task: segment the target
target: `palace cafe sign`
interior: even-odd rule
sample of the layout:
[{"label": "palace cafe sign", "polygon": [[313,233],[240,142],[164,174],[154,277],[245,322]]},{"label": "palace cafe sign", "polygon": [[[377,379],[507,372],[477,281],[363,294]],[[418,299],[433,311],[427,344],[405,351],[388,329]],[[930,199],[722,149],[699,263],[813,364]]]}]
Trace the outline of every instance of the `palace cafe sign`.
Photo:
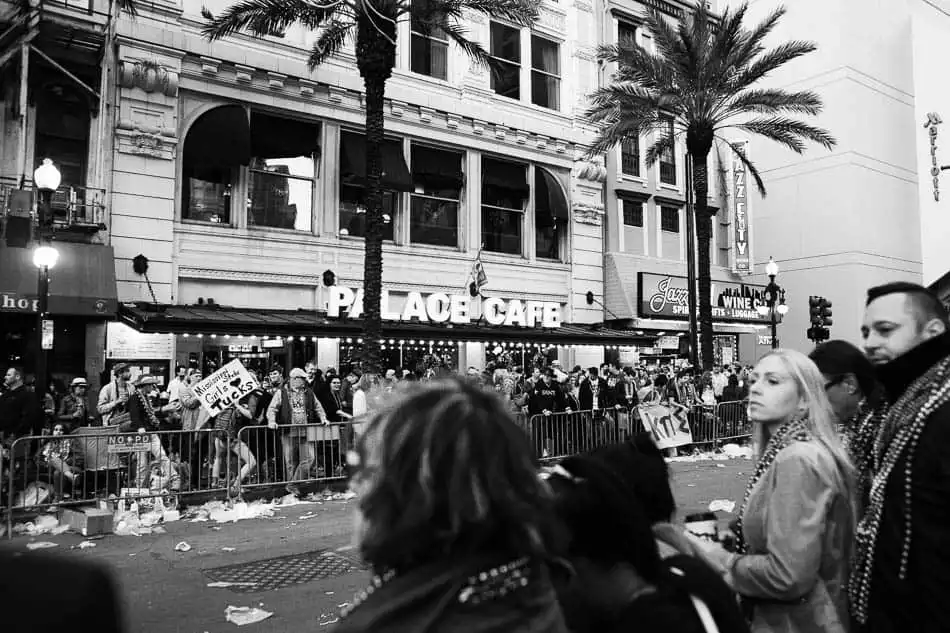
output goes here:
[{"label": "palace cafe sign", "polygon": [[[561,306],[558,302],[524,301],[517,299],[508,300],[492,297],[483,299],[478,307],[470,296],[450,295],[438,292],[425,295],[415,291],[407,292],[402,309],[392,310],[389,292],[384,289],[381,294],[381,315],[383,320],[394,321],[412,321],[461,324],[476,322],[482,319],[489,325],[506,326],[556,328],[561,326]],[[334,286],[329,288],[328,317],[337,318],[343,313],[350,318],[360,318],[363,313],[363,290]],[[481,309],[476,313],[476,307]]]}]

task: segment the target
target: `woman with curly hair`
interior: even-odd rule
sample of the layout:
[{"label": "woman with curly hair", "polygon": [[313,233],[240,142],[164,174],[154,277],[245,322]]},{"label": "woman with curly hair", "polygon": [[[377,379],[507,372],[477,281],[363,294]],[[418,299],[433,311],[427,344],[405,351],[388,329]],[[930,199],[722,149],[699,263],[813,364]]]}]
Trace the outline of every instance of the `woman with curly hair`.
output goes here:
[{"label": "woman with curly hair", "polygon": [[539,476],[531,445],[499,397],[465,380],[449,379],[416,385],[374,414],[350,461],[357,467],[351,484],[360,496],[357,514],[356,538],[362,556],[376,574],[369,586],[344,608],[337,633],[404,631],[419,633],[567,633],[546,564],[552,548],[554,523],[550,496]]}]

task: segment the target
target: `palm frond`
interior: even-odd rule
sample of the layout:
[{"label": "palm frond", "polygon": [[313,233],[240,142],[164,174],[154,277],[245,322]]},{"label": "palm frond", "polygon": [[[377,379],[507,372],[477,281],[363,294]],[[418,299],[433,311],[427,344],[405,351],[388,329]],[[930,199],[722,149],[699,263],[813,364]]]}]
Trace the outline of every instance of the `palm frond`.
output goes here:
[{"label": "palm frond", "polygon": [[341,50],[355,29],[356,22],[351,19],[342,20],[334,18],[324,25],[311,51],[308,61],[308,67],[311,71]]},{"label": "palm frond", "polygon": [[764,114],[776,114],[784,112],[791,112],[812,115],[816,115],[820,113],[823,107],[822,99],[813,91],[788,92],[778,89],[750,89],[736,95],[725,104],[722,113],[723,118],[739,114],[752,112]]},{"label": "palm frond", "polygon": [[741,144],[730,142],[717,135],[716,138],[730,147],[732,151],[744,165],[748,173],[752,176],[759,194],[764,198],[768,195],[761,175],[753,163],[748,158],[744,151],[741,148]]},{"label": "palm frond", "polygon": [[482,65],[490,68],[492,59],[490,53],[477,41],[470,39],[468,29],[456,23],[446,23],[442,25],[441,30],[452,40],[473,60]]},{"label": "palm frond", "polygon": [[530,26],[536,21],[540,10],[541,0],[428,0],[436,3],[453,2],[466,9],[491,17],[504,19],[520,26]]},{"label": "palm frond", "polygon": [[798,153],[803,153],[805,146],[803,140],[813,141],[823,146],[827,149],[832,149],[836,144],[835,138],[825,130],[794,119],[784,117],[774,116],[772,117],[762,117],[734,124],[733,127],[763,136],[786,146]]},{"label": "palm frond", "polygon": [[591,104],[587,111],[586,116],[596,121],[606,120],[612,112],[630,119],[640,118],[645,114],[655,117],[655,113],[660,109],[661,105],[659,97],[655,92],[631,82],[624,82],[609,85],[597,90],[589,96]]},{"label": "palm frond", "polygon": [[733,89],[737,91],[747,88],[778,68],[791,61],[816,50],[817,46],[813,42],[801,41],[789,41],[763,54],[738,73],[733,84]]},{"label": "palm frond", "polygon": [[308,30],[317,30],[345,6],[344,0],[329,0],[325,2],[315,2],[308,0],[242,0],[225,9],[217,17],[204,6],[201,13],[205,21],[201,32],[210,39],[218,39],[240,31],[246,31],[255,36],[263,36],[282,32],[295,23],[299,23]]},{"label": "palm frond", "polygon": [[644,156],[644,161],[647,166],[651,166],[655,164],[665,152],[671,151],[675,151],[675,145],[677,133],[670,134],[669,131],[657,130],[658,137],[648,148]]},{"label": "palm frond", "polygon": [[129,14],[133,18],[137,17],[138,13],[138,0],[116,0],[116,5],[119,11],[123,11]]},{"label": "palm frond", "polygon": [[786,10],[783,6],[779,6],[772,11],[764,20],[747,32],[744,43],[736,52],[747,62],[763,50],[763,43],[768,34],[775,28],[780,20],[785,15]]}]

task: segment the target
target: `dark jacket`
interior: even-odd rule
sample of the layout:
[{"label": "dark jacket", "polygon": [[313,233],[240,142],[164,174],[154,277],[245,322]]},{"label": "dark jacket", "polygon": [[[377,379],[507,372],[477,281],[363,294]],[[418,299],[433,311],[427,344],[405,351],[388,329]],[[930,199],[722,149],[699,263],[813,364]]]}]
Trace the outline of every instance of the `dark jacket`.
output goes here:
[{"label": "dark jacket", "polygon": [[[483,556],[465,560],[444,560],[395,576],[377,588],[348,614],[344,614],[333,633],[568,633],[547,568],[541,564],[532,564],[526,573],[516,577],[510,572],[503,572],[501,566],[510,561],[506,558]],[[528,578],[528,583],[522,587],[520,578]]]},{"label": "dark jacket", "polygon": [[630,398],[627,394],[627,384],[626,380],[618,380],[612,391],[615,406],[617,404],[626,407],[633,407],[639,405],[638,388],[635,382],[629,382],[630,392]]},{"label": "dark jacket", "polygon": [[130,392],[127,405],[130,416],[130,423],[121,427],[120,432],[134,432],[143,427],[147,431],[156,431],[159,427],[159,422],[146,396],[137,388],[133,388]]},{"label": "dark jacket", "polygon": [[24,385],[16,389],[4,391],[0,396],[0,433],[13,436],[38,435],[40,430],[38,427],[42,420],[41,410],[37,402],[33,392],[28,391]]},{"label": "dark jacket", "polygon": [[[578,397],[581,410],[593,410],[593,398],[592,380],[589,376],[579,387]],[[599,377],[595,379],[598,385],[598,398],[597,409],[603,409],[608,408],[613,406],[614,402],[606,381]]]},{"label": "dark jacket", "polygon": [[[115,583],[106,567],[72,557],[67,558],[43,552],[32,552],[25,554],[6,547],[0,549],[0,611],[3,615],[3,633],[31,633],[45,631],[80,633],[118,633],[123,630],[121,612]],[[68,583],[68,590],[58,592],[53,601],[50,596],[50,583],[63,582]]]},{"label": "dark jacket", "polygon": [[[908,451],[904,450],[886,484],[883,511],[876,545],[867,624],[862,632],[871,633],[950,631],[950,612],[945,605],[950,592],[950,541],[947,537],[950,522],[950,404],[946,404],[931,413],[916,446],[912,466],[911,511],[913,531],[906,580],[898,579],[904,532],[906,468]],[[888,403],[893,404],[914,381],[939,362],[950,356],[950,332],[926,342],[879,368],[878,376],[887,393]]]},{"label": "dark jacket", "polygon": [[[317,396],[326,413],[328,421],[337,423],[346,420],[337,414],[337,410],[341,410],[352,415],[352,396],[348,399],[342,388],[335,397],[332,391],[328,387],[318,392]],[[339,405],[336,399],[339,398]]]},{"label": "dark jacket", "polygon": [[541,413],[546,410],[553,412],[560,412],[565,410],[566,406],[566,399],[561,389],[560,385],[553,381],[548,386],[542,379],[532,388],[528,406],[530,415],[536,415]]},{"label": "dark jacket", "polygon": [[[304,405],[307,416],[307,424],[316,424],[321,422],[318,412],[319,402],[314,393],[310,388],[304,389]],[[277,421],[281,424],[291,424],[293,420],[291,390],[286,384],[282,389],[280,404],[280,419]]]}]

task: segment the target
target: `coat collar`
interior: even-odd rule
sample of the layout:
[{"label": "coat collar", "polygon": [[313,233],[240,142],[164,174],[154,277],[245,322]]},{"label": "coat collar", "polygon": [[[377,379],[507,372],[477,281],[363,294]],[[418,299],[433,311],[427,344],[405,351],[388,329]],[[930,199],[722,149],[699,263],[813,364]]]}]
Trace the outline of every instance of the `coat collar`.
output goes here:
[{"label": "coat collar", "polygon": [[923,375],[933,366],[950,355],[950,331],[926,341],[897,358],[877,368],[877,377],[886,390],[888,402],[892,403],[896,401],[912,383]]}]

